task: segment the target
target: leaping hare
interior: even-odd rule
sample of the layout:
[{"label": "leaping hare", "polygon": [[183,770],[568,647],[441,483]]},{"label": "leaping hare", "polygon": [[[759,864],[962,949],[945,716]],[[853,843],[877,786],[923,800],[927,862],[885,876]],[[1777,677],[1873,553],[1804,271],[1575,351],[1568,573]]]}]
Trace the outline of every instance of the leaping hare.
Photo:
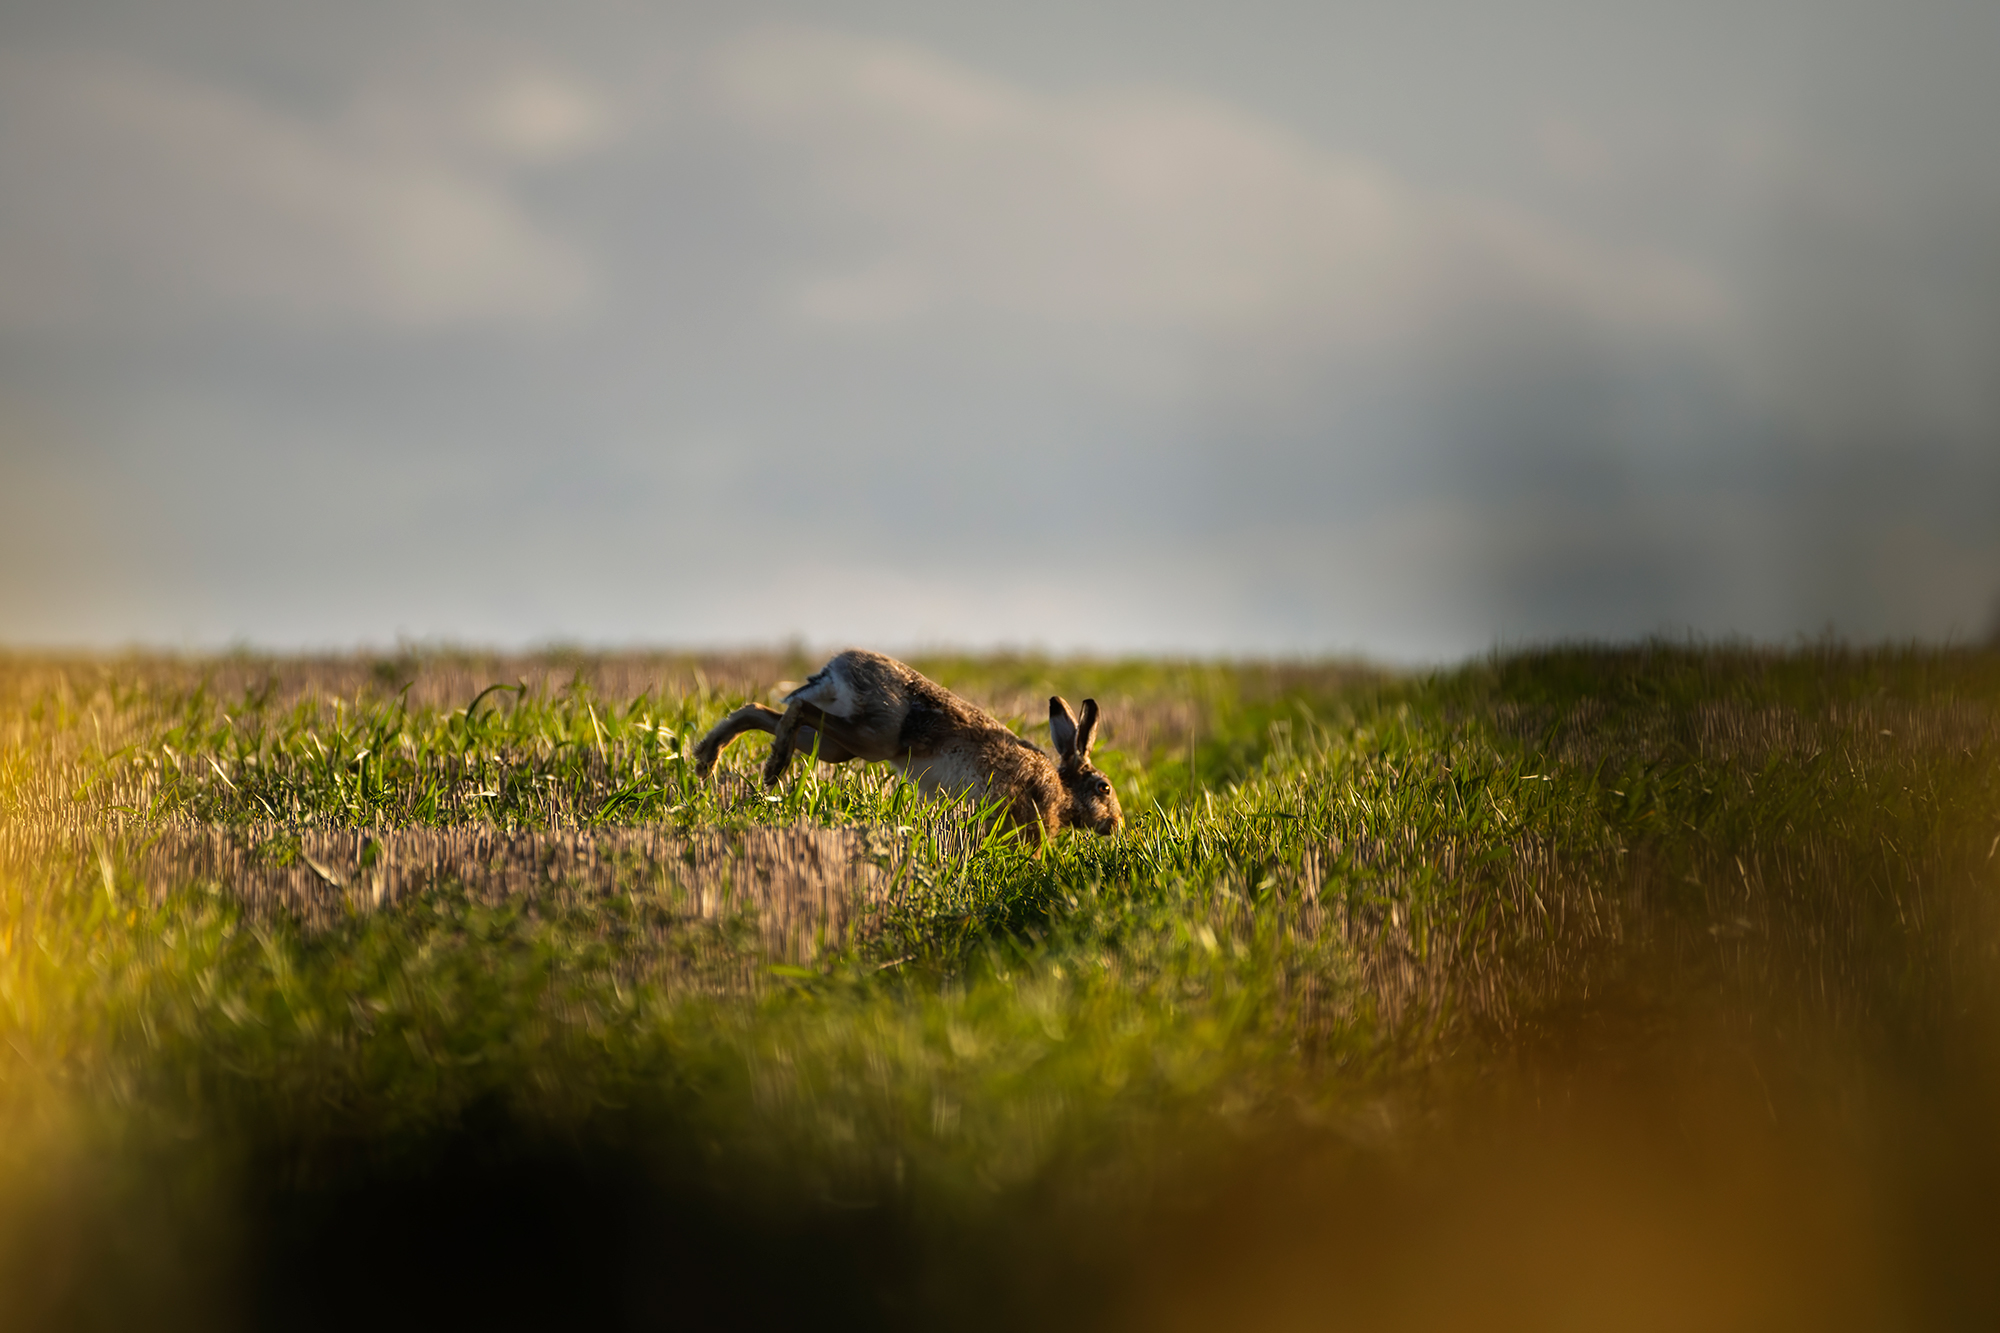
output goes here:
[{"label": "leaping hare", "polygon": [[1050,699],[1050,721],[1057,759],[1016,735],[988,713],[958,697],[901,662],[873,652],[850,649],[835,656],[785,699],[784,712],[750,702],[718,723],[694,747],[698,775],[707,776],[725,745],[750,729],[771,733],[774,738],[763,776],[766,787],[777,784],[797,747],[811,748],[816,738],[821,761],[889,761],[927,793],[969,794],[982,801],[999,797],[1006,803],[1003,818],[1035,844],[1068,825],[1111,835],[1122,825],[1122,812],[1109,780],[1088,761],[1100,713],[1095,700],[1085,699],[1080,721],[1059,696]]}]

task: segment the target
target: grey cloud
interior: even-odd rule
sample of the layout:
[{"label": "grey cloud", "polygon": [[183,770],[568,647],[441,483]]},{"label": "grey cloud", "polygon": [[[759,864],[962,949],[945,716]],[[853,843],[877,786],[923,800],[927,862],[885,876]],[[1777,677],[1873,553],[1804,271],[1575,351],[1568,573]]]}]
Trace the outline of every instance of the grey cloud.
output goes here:
[{"label": "grey cloud", "polygon": [[1580,26],[1562,5],[1431,21],[1274,8],[1248,26],[1218,12],[1145,23],[1050,9],[1007,18],[880,4],[797,19],[783,12],[424,7],[314,13],[310,39],[233,9],[177,1],[172,25],[130,11],[14,42],[0,94],[0,403],[38,426],[6,435],[0,637],[336,642],[411,636],[1009,642],[1220,651],[1337,648],[1436,658],[1524,637],[1655,632],[1925,634],[1977,631],[2000,584],[2000,286],[1990,246],[2000,175],[1982,146],[2000,108],[1966,73],[1905,56],[1895,103],[1851,80],[1873,43],[1788,11],[1646,10]]},{"label": "grey cloud", "polygon": [[0,65],[0,142],[0,271],[9,294],[0,319],[25,330],[86,330],[135,321],[156,325],[215,315],[300,326],[352,322],[396,328],[426,328],[472,320],[541,321],[573,315],[588,302],[593,280],[587,260],[537,226],[513,199],[504,176],[440,134],[416,132],[425,114],[515,154],[543,155],[587,140],[596,126],[588,99],[550,77],[522,76],[479,90],[465,107],[426,106],[377,92],[330,122],[310,122],[238,92],[127,57],[61,51],[9,54]]},{"label": "grey cloud", "polygon": [[1057,97],[1014,86],[909,44],[793,28],[764,31],[727,45],[715,61],[723,104],[771,136],[803,146],[818,208],[873,229],[858,266],[810,279],[796,295],[797,314],[833,323],[890,323],[919,318],[936,304],[959,301],[1053,321],[1091,325],[1138,323],[1216,333],[1274,325],[1321,344],[1364,347],[1422,336],[1473,303],[1552,308],[1617,327],[1698,327],[1723,315],[1726,299],[1707,273],[1667,255],[1606,245],[1496,204],[1463,202],[1413,189],[1380,164],[1319,150],[1278,126],[1211,99],[1146,88]]}]

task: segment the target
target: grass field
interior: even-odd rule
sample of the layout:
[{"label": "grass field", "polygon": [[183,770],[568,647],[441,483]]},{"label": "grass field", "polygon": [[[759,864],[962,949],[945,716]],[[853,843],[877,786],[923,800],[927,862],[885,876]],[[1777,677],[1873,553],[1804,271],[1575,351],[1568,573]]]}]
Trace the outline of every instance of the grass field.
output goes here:
[{"label": "grass field", "polygon": [[931,659],[917,665],[1045,744],[1048,694],[1105,704],[1100,754],[1129,818],[1116,840],[1070,833],[1036,857],[872,769],[795,766],[771,795],[755,782],[762,740],[739,742],[711,782],[692,777],[687,749],[712,720],[818,664],[797,655],[0,660],[0,1324],[8,1328],[307,1328],[554,1320],[571,1327],[845,1326],[1170,1328],[1829,1329],[2000,1328],[2000,655],[1967,650],[1652,646],[1527,652],[1415,678],[1350,665]]}]

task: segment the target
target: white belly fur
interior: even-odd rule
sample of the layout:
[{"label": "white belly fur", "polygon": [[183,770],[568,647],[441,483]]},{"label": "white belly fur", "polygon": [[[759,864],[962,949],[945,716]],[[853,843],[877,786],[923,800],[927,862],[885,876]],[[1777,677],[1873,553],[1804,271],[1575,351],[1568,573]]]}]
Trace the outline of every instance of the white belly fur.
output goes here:
[{"label": "white belly fur", "polygon": [[955,795],[970,793],[978,797],[987,795],[991,774],[978,762],[975,754],[952,747],[923,759],[899,759],[894,761],[908,779],[914,782],[928,795],[943,793]]}]

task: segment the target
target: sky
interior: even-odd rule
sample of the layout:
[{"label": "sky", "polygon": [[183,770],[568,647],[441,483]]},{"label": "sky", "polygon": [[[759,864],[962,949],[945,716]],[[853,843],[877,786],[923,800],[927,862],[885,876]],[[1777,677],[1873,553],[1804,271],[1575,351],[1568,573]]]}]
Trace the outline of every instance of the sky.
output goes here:
[{"label": "sky", "polygon": [[263,3],[151,0],[130,4],[15,3],[0,13],[0,646],[330,648],[457,644],[1003,646],[1091,652],[1344,653],[1423,663],[1556,639],[1670,637],[1976,641],[2000,628],[2000,29],[2000,5],[1939,3],[1049,3]]}]

